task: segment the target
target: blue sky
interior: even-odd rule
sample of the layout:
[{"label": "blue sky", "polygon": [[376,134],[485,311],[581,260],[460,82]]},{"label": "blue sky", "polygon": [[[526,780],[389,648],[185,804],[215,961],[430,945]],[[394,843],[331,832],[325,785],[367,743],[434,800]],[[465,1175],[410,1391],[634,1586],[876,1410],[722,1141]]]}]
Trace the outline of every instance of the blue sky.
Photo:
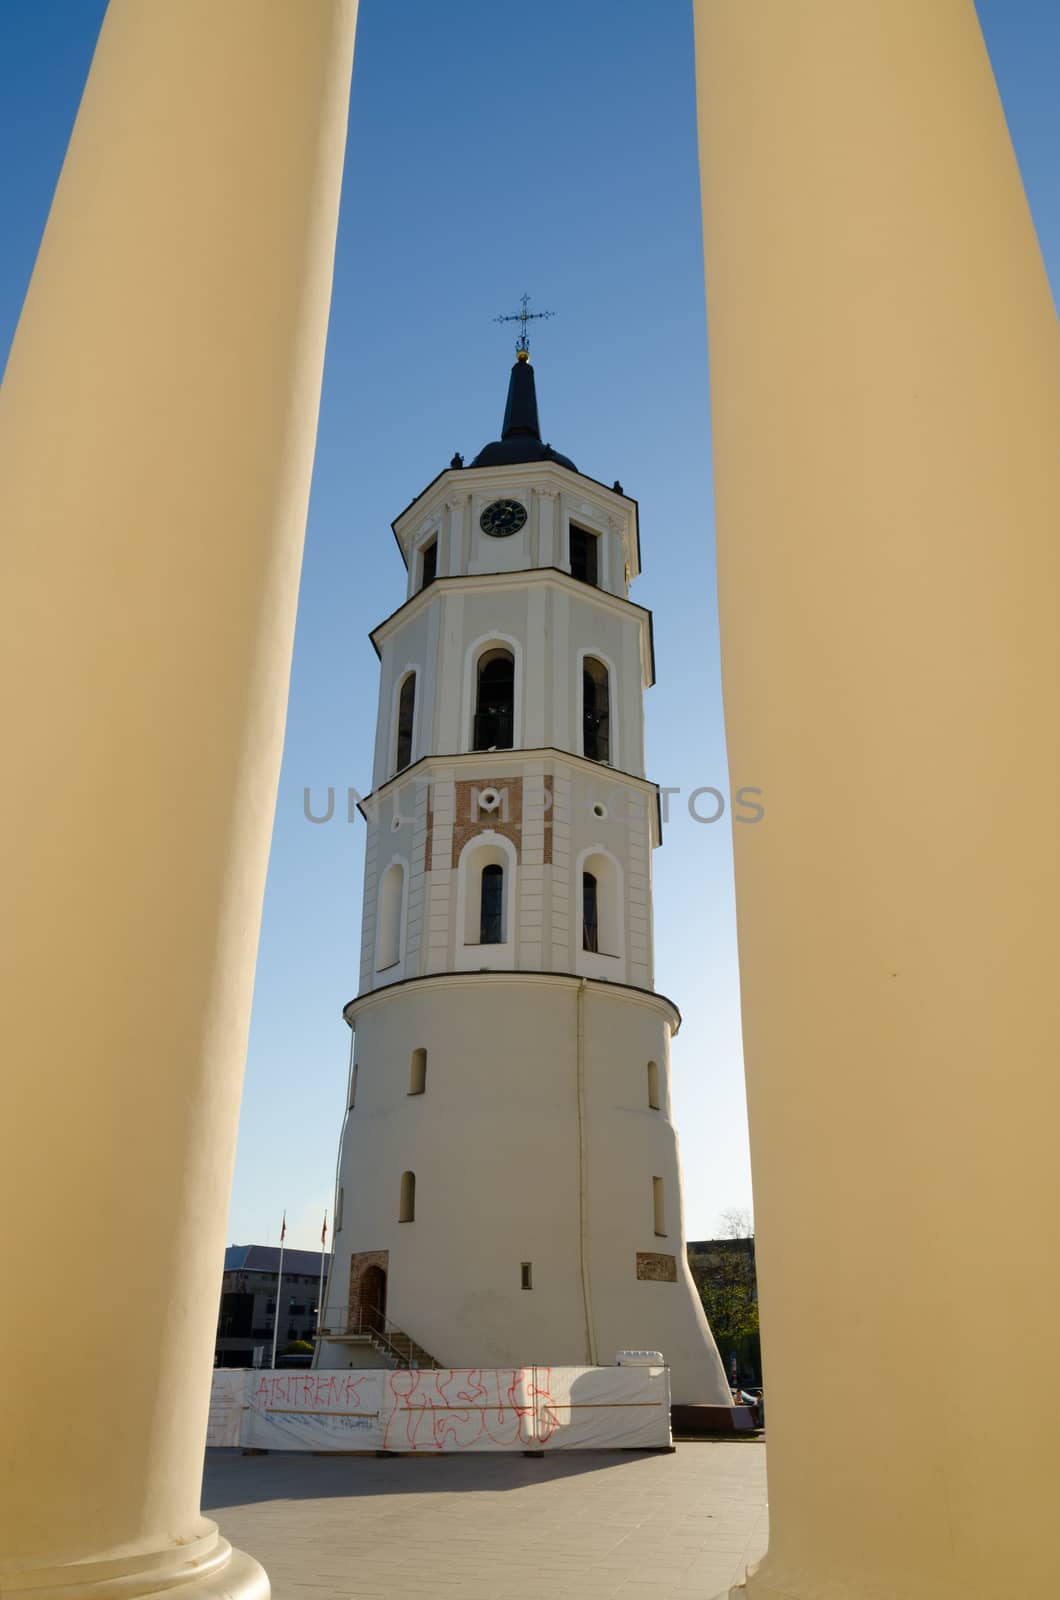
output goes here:
[{"label": "blue sky", "polygon": [[[689,6],[681,0],[542,0],[531,10],[490,0],[362,0],[322,409],[292,676],[288,729],[270,868],[228,1239],[275,1243],[286,1206],[289,1243],[312,1248],[331,1195],[350,1039],[340,1009],[356,988],[364,825],[305,821],[302,791],[369,787],[377,670],[367,631],[401,602],[404,576],[388,523],[459,450],[470,456],[499,429],[514,338],[491,319],[514,309],[524,289],[557,314],[532,337],[544,436],[592,476],[621,482],[640,502],[644,572],[633,597],[655,611],[658,684],[647,696],[648,773],[680,790],[655,865],[657,985],[681,1006],[685,1021],[674,1047],[674,1107],[682,1144],[689,1237],[713,1233],[724,1209],[750,1207],[729,822],[693,823],[685,803],[691,789],[712,784],[728,795],[714,597],[708,389]],[[97,0],[4,0],[0,8],[0,359],[6,359],[105,6]],[[1060,265],[1060,10],[1055,0],[982,0],[978,8],[1056,296]]]}]

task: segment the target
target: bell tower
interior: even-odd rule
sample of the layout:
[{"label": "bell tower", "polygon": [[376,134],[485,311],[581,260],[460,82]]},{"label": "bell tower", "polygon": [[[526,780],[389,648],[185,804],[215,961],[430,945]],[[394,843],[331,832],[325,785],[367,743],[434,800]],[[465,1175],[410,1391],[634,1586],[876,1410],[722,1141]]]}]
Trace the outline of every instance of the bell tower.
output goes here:
[{"label": "bell tower", "polygon": [[367,833],[359,992],[343,1012],[356,1037],[340,1160],[332,1268],[319,1364],[357,1367],[388,1351],[458,1367],[611,1364],[620,1348],[660,1349],[670,1367],[675,1402],[730,1403],[725,1376],[686,1264],[676,1135],[670,1117],[670,1041],[680,1022],[676,1006],[653,989],[651,854],[661,841],[657,787],[644,775],[643,692],[653,681],[651,616],[629,597],[641,565],[637,502],[591,478],[541,440],[534,373],[523,337],[511,372],[501,435],[465,466],[459,455],[392,524],[408,576],[405,601],[370,635],[381,665],[372,793],[364,805]]}]

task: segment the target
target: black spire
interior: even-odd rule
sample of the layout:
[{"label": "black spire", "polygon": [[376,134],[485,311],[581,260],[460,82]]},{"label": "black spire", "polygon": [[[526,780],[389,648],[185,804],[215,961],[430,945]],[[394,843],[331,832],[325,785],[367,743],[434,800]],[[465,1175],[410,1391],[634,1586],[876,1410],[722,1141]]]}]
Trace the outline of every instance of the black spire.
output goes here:
[{"label": "black spire", "polygon": [[517,436],[525,436],[541,442],[534,373],[528,359],[524,358],[516,361],[512,368],[502,429],[502,442]]},{"label": "black spire", "polygon": [[534,372],[526,351],[521,350],[511,371],[501,439],[486,445],[471,463],[472,467],[503,465],[550,460],[576,471],[574,462],[541,441]]}]

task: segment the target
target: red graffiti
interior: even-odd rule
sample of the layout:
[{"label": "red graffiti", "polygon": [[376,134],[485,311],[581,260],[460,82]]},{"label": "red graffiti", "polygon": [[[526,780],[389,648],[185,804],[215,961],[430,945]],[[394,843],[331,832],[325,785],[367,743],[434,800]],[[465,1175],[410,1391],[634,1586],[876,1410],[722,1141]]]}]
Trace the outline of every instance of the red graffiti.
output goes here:
[{"label": "red graffiti", "polygon": [[272,1411],[303,1412],[308,1415],[323,1412],[347,1412],[367,1409],[362,1403],[361,1387],[372,1380],[369,1373],[320,1372],[278,1375],[273,1373],[264,1373],[250,1397],[252,1406],[263,1413]]},{"label": "red graffiti", "polygon": [[550,1389],[551,1369],[534,1367],[513,1369],[474,1369],[441,1371],[406,1369],[387,1373],[384,1403],[384,1448],[402,1451],[455,1451],[473,1448],[535,1448],[548,1441],[558,1424]]}]

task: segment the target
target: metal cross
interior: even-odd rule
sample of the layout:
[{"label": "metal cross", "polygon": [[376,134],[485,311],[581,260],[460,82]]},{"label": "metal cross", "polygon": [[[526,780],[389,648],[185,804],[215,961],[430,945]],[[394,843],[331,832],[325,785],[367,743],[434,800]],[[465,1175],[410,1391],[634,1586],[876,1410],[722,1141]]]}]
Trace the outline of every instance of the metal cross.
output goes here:
[{"label": "metal cross", "polygon": [[530,297],[525,292],[521,298],[521,311],[515,314],[498,316],[494,320],[498,322],[510,322],[515,321],[521,324],[520,335],[516,347],[517,353],[523,357],[528,356],[529,348],[527,333],[527,324],[530,320],[550,318],[555,314],[551,311],[545,311],[533,313],[528,311]]}]

